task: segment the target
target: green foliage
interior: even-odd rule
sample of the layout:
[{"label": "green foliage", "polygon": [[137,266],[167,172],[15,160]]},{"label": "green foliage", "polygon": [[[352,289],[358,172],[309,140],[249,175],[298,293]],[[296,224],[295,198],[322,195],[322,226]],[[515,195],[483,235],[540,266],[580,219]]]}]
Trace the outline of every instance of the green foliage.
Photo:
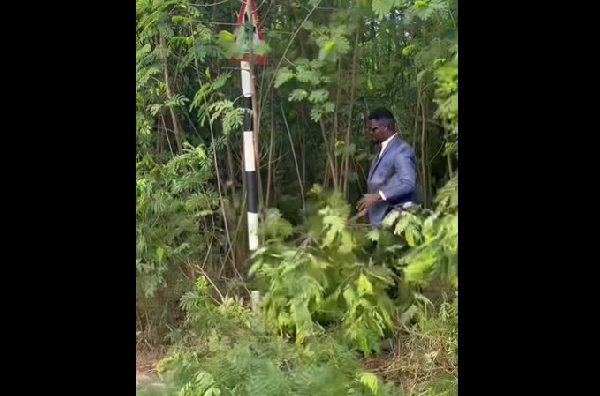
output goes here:
[{"label": "green foliage", "polygon": [[136,55],[136,136],[140,142],[147,142],[151,135],[152,118],[148,116],[153,103],[148,103],[151,99],[151,78],[161,71],[154,63],[155,55],[151,50],[151,44],[143,44],[138,41]]},{"label": "green foliage", "polygon": [[408,264],[405,270],[407,281],[419,283],[425,283],[434,278],[440,276],[450,281],[454,286],[458,287],[458,173],[439,193],[437,198],[438,204],[437,211],[424,219],[422,228],[423,242],[413,248],[404,259]]},{"label": "green foliage", "polygon": [[445,63],[436,70],[436,81],[437,85],[435,102],[439,105],[436,115],[442,119],[456,139],[447,145],[446,152],[458,154],[458,48],[456,48],[456,52],[451,61]]},{"label": "green foliage", "polygon": [[224,345],[233,343],[240,327],[244,329],[250,328],[250,319],[243,306],[243,301],[238,298],[226,297],[216,306],[209,292],[209,288],[205,277],[199,277],[196,281],[195,288],[185,293],[181,299],[181,307],[186,314],[186,318],[178,332],[180,345],[185,345],[194,348],[206,348],[206,351],[216,351]]},{"label": "green foliage", "polygon": [[249,23],[243,25],[238,29],[235,30],[233,34],[229,33],[221,33],[220,36],[222,40],[223,46],[228,56],[235,59],[241,59],[244,53],[251,53],[255,55],[265,55],[269,53],[271,49],[267,43],[255,43],[251,38],[251,26]]},{"label": "green foliage", "polygon": [[[400,356],[401,361],[392,360],[383,377],[366,369],[343,339],[344,335],[338,331],[328,331],[306,340],[304,344],[295,344],[268,331],[260,317],[253,314],[243,305],[243,301],[226,297],[222,304],[214,304],[206,279],[199,277],[193,290],[185,294],[181,303],[186,313],[185,329],[187,333],[184,344],[178,344],[158,366],[162,386],[138,391],[139,396],[160,395],[277,395],[348,395],[375,396],[412,394],[455,395],[457,387],[457,328],[458,310],[457,299],[444,303],[436,310],[428,299],[422,298],[417,302],[417,321],[412,325],[403,325],[406,335],[398,340],[400,348],[410,348],[410,356]],[[390,381],[400,381],[406,374],[407,378],[422,377],[421,382],[411,385],[411,393],[403,392]]]},{"label": "green foliage", "polygon": [[375,12],[379,19],[383,19],[387,15],[389,14],[390,10],[394,7],[399,5],[405,2],[400,0],[371,0],[372,8],[373,12]]},{"label": "green foliage", "polygon": [[332,396],[343,395],[372,396],[399,395],[398,390],[364,370],[353,351],[340,342],[334,334],[326,335],[303,345],[295,345],[280,337],[268,333],[255,318],[242,305],[240,301],[229,300],[225,304],[217,306],[211,301],[205,279],[199,278],[194,291],[187,293],[182,303],[187,313],[187,328],[196,335],[196,342],[188,348],[175,348],[170,355],[159,363],[158,369],[165,387],[152,390],[138,391],[139,395],[161,394],[166,395],[229,395],[260,396],[299,395]]},{"label": "green foliage", "polygon": [[[457,283],[457,157],[458,117],[457,1],[453,0],[360,0],[356,2],[276,2],[259,9],[267,44],[251,48],[256,53],[269,53],[269,64],[254,69],[258,103],[259,174],[267,201],[281,210],[261,210],[263,248],[254,259],[256,272],[265,283],[266,296],[260,321],[247,313],[239,298],[219,298],[220,304],[215,306],[205,283],[183,297],[182,306],[187,314],[181,327],[174,304],[204,270],[220,290],[247,257],[243,181],[242,149],[237,132],[241,132],[243,111],[239,106],[240,78],[237,62],[228,61],[241,53],[233,32],[219,31],[239,8],[239,3],[227,2],[212,8],[185,0],[136,0],[136,270],[136,314],[139,328],[178,327],[173,336],[184,345],[173,354],[165,378],[170,393],[207,395],[252,394],[385,394],[387,387],[361,368],[352,351],[357,347],[368,353],[377,349],[382,333],[389,331],[392,322],[407,325],[422,310],[406,292],[393,304],[386,292],[395,279],[403,293],[413,282],[429,286],[441,277]],[[426,191],[434,173],[452,179],[438,194],[438,205],[432,212],[420,208],[391,214],[382,229],[372,230],[351,223],[349,205],[361,196],[370,159],[368,135],[364,133],[364,117],[371,108],[386,105],[395,113],[404,138],[413,146]],[[442,325],[435,315],[423,315],[412,331],[423,336],[423,344],[413,345],[410,354],[420,348],[424,354],[443,349],[432,345],[431,338],[453,340]],[[333,185],[336,180],[345,196],[318,194],[308,203],[299,191],[314,183]],[[429,366],[425,357],[418,363],[428,379],[434,373],[441,351]],[[417,394],[444,394],[426,380]],[[275,336],[276,332],[295,339],[295,344]],[[435,191],[429,191],[426,207],[430,208]],[[450,161],[439,155],[445,143]],[[181,157],[173,138],[184,147]],[[437,330],[426,327],[439,322]]]},{"label": "green foliage", "polygon": [[[207,234],[199,232],[200,226],[206,217],[211,215],[219,203],[218,196],[209,186],[209,182],[212,177],[212,164],[210,157],[213,147],[207,150],[201,146],[195,148],[188,146],[182,156],[175,157],[165,164],[158,164],[148,155],[138,158],[136,166],[136,299],[142,313],[161,286],[167,287],[167,280],[174,277],[178,278],[182,268],[197,257],[201,257],[206,251]],[[178,282],[165,289],[177,300],[180,296],[181,289],[177,287]]]},{"label": "green foliage", "polygon": [[151,296],[162,281],[160,274],[166,270],[165,265],[172,259],[179,258],[180,262],[185,262],[185,257],[197,249],[204,249],[202,236],[198,232],[198,223],[219,205],[218,196],[208,186],[208,182],[212,175],[212,164],[204,148],[200,146],[195,148],[189,146],[183,155],[174,158],[165,164],[157,164],[148,156],[141,158],[136,165],[136,257],[138,273],[148,275],[144,283],[144,294]]},{"label": "green foliage", "polygon": [[279,70],[276,76],[274,86],[278,88],[285,84],[295,80],[297,86],[303,87],[301,88],[294,88],[289,94],[288,101],[293,102],[300,102],[306,100],[312,104],[311,115],[311,119],[315,122],[319,122],[323,116],[334,112],[335,108],[334,103],[330,100],[330,92],[324,88],[331,80],[323,70],[325,63],[320,60],[297,59],[295,69],[284,67]]},{"label": "green foliage", "polygon": [[[325,194],[319,186],[312,189],[315,199],[306,225],[297,228],[296,234],[304,236],[294,242],[284,242],[292,233],[292,226],[283,219],[277,211],[271,211],[266,219],[264,228],[269,239],[254,255],[251,273],[255,274],[267,284],[262,305],[267,323],[278,331],[294,336],[299,344],[323,331],[321,322],[336,323],[357,348],[367,354],[378,349],[378,343],[385,331],[391,328],[396,309],[386,292],[394,284],[394,269],[404,272],[402,278],[408,283],[423,283],[440,276],[457,284],[457,200],[455,179],[440,193],[438,210],[434,212],[415,208],[390,213],[383,222],[381,228],[369,230],[349,225],[350,206],[337,194]],[[369,241],[377,241],[377,249],[369,249]]]},{"label": "green foliage", "polygon": [[[228,81],[230,74],[226,72],[212,77],[209,68],[199,70],[198,66],[210,56],[220,56],[223,50],[214,36],[212,29],[199,19],[200,8],[184,0],[165,1],[161,0],[136,0],[137,18],[136,41],[136,98],[137,122],[136,135],[140,148],[148,152],[151,140],[151,126],[156,125],[157,117],[163,120],[158,126],[164,130],[175,129],[168,124],[180,124],[195,111],[194,118],[198,118],[202,127],[209,120],[211,128],[215,119],[219,118],[226,133],[241,126],[241,109],[235,107],[232,101],[224,99],[220,91]],[[180,130],[176,139],[184,141],[186,136]],[[182,84],[186,92],[178,92]],[[195,82],[190,81],[190,74],[194,75]]]},{"label": "green foliage", "polygon": [[351,49],[350,43],[346,35],[352,31],[345,25],[338,25],[334,27],[330,28],[313,29],[317,43],[320,49],[318,57],[319,60],[334,60],[339,59],[339,57],[348,53]]},{"label": "green foliage", "polygon": [[362,351],[368,354],[379,347],[378,343],[385,331],[391,328],[394,305],[385,290],[393,284],[394,274],[384,263],[371,261],[364,250],[368,241],[363,230],[348,225],[350,206],[336,194],[325,194],[316,186],[313,191],[315,205],[306,225],[297,230],[306,236],[294,243],[286,243],[280,238],[290,236],[292,227],[275,212],[268,216],[264,227],[270,237],[254,256],[251,272],[266,280],[268,285],[263,302],[265,320],[277,330],[294,336],[299,344],[322,331],[319,320],[338,324],[348,337]]}]

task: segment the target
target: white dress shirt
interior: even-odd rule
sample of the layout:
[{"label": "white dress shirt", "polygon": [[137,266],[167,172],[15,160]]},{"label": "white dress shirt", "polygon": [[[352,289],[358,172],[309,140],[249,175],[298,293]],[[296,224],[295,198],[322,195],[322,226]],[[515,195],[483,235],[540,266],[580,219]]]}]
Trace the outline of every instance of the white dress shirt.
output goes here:
[{"label": "white dress shirt", "polygon": [[[381,149],[379,153],[379,157],[380,159],[384,151],[389,143],[395,136],[395,134],[394,134],[388,138],[388,139],[381,143]],[[382,199],[382,200],[386,201],[387,199],[383,192],[379,190],[379,194]]]},{"label": "white dress shirt", "polygon": [[381,157],[385,149],[389,143],[395,136],[395,134],[394,134],[388,138],[388,139],[381,143],[381,149],[379,153],[379,158]]}]

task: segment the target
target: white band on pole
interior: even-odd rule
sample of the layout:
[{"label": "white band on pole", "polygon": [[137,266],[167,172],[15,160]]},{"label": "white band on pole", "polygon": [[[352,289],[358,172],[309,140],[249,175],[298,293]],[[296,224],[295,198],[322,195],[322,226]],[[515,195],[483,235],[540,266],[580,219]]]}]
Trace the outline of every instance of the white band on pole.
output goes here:
[{"label": "white band on pole", "polygon": [[258,247],[258,213],[247,212],[247,215],[249,235],[249,248],[251,252],[257,251]]},{"label": "white band on pole", "polygon": [[245,171],[247,172],[256,171],[254,152],[253,131],[244,131],[243,134],[243,143],[244,157]]},{"label": "white band on pole", "polygon": [[249,62],[243,61],[241,63],[241,74],[242,84],[243,96],[247,97],[251,96],[251,84],[250,67]]}]

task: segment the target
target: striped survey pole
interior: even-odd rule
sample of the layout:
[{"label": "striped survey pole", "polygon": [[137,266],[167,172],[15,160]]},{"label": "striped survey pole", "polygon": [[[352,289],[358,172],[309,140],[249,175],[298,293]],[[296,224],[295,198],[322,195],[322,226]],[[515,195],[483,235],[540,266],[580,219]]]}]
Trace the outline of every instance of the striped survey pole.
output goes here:
[{"label": "striped survey pole", "polygon": [[[253,96],[253,85],[251,69],[252,47],[264,42],[259,25],[255,0],[243,0],[241,5],[236,24],[236,43],[242,44],[243,52],[241,63],[241,79],[242,83],[244,115],[243,120],[243,147],[244,163],[247,185],[247,214],[248,232],[250,256],[258,249],[258,182],[255,153],[254,138],[254,119],[255,115],[252,110]],[[268,59],[264,54],[253,57],[253,65],[264,65]],[[256,308],[260,298],[259,291],[251,290],[251,301],[253,308]],[[252,262],[250,257],[248,265]]]},{"label": "striped survey pole", "polygon": [[[247,215],[249,246],[250,254],[257,250],[258,246],[258,202],[257,175],[254,146],[254,136],[252,104],[252,83],[250,69],[250,63],[246,61],[241,61],[241,75],[243,95],[243,106],[244,110],[243,119],[243,145],[244,165],[247,184]],[[258,291],[251,290],[251,300],[253,307],[257,304],[260,296]]]}]

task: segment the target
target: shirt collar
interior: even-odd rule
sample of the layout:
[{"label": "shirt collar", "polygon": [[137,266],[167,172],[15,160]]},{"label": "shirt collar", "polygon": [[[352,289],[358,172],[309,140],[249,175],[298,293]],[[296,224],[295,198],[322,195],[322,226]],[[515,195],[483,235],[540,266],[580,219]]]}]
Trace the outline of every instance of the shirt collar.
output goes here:
[{"label": "shirt collar", "polygon": [[396,135],[394,134],[391,136],[383,142],[382,141],[381,146],[380,153],[384,153],[383,152],[388,144]]}]

